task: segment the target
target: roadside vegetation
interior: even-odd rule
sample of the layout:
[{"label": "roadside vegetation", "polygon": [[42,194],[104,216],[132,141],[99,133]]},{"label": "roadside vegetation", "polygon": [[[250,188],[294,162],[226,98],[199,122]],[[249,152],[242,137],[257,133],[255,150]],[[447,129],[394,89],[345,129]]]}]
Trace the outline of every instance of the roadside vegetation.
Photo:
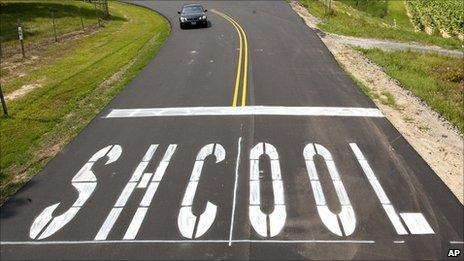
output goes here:
[{"label": "roadside vegetation", "polygon": [[[88,124],[91,119],[142,69],[157,52],[169,34],[169,24],[162,16],[148,9],[118,2],[110,1],[111,18],[102,27],[92,33],[70,39],[48,46],[39,52],[32,53],[25,59],[2,59],[2,87],[7,97],[18,90],[33,86],[27,93],[7,101],[10,117],[0,117],[0,175],[1,203],[34,175],[43,168],[45,164]],[[21,7],[16,3],[2,1],[2,13],[6,10],[28,13],[5,16],[5,19],[13,19],[17,16],[30,16],[30,26],[36,25],[40,26],[43,14],[41,8],[29,8],[33,2],[20,2],[26,7]],[[63,4],[55,5],[56,9],[72,10],[77,4],[83,9],[94,7],[88,3],[73,1],[62,1]],[[75,21],[71,11],[68,16],[61,17],[62,21]],[[39,31],[33,37],[46,36]],[[47,5],[50,1],[40,1],[40,5]],[[5,24],[13,24],[15,21],[5,21]],[[10,4],[15,5],[12,10]],[[95,19],[89,15],[89,19]],[[4,19],[2,14],[2,24]]]},{"label": "roadside vegetation", "polygon": [[[33,42],[39,40],[49,37],[53,37],[54,33],[52,19],[54,15],[57,32],[60,35],[79,30],[98,23],[98,19],[102,16],[102,11],[94,8],[94,5],[81,1],[60,1],[52,0],[40,2],[34,1],[7,1],[0,2],[0,14],[2,18],[0,25],[2,40],[2,44],[7,46],[18,42],[18,35],[17,30],[18,22],[22,26],[25,40],[29,42]],[[115,15],[113,19],[118,18]]]},{"label": "roadside vegetation", "polygon": [[423,31],[428,31],[431,33],[442,34],[443,36],[464,38],[464,23],[463,19],[464,5],[464,1],[456,0],[430,0],[426,1],[420,0],[410,0],[406,2],[411,14],[412,22],[414,23],[415,27]]},{"label": "roadside vegetation", "polygon": [[[417,42],[436,45],[446,48],[453,49],[462,49],[462,41],[456,37],[446,38],[442,37],[438,30],[430,35],[425,32],[417,30],[415,25],[410,20],[407,13],[407,7],[405,1],[376,1],[342,0],[338,1],[332,0],[330,11],[322,0],[299,0],[301,4],[307,8],[312,14],[318,17],[324,21],[318,26],[323,30],[332,33],[349,36],[369,38],[387,39],[405,42]],[[453,26],[460,26],[461,30],[464,26],[462,23],[457,25],[454,21]],[[455,0],[444,0],[447,2]]]},{"label": "roadside vegetation", "polygon": [[397,79],[405,89],[406,88],[449,121],[455,125],[460,131],[464,133],[464,71],[463,60],[459,58],[454,58],[428,53],[421,53],[409,51],[403,51],[387,52],[377,49],[364,49],[356,48],[372,61],[384,68],[385,72],[393,78]]}]

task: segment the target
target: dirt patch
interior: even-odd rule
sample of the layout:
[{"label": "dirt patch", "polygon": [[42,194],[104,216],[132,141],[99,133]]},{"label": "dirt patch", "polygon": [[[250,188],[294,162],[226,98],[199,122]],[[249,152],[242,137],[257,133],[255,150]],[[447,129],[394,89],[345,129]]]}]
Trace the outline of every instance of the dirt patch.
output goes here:
[{"label": "dirt patch", "polygon": [[36,89],[41,87],[41,85],[37,83],[33,83],[35,84],[30,84],[24,85],[18,89],[7,95],[5,97],[6,100],[13,100],[21,97]]},{"label": "dirt patch", "polygon": [[[390,93],[396,102],[396,106],[385,105],[380,99],[374,99],[376,106],[385,114],[387,118],[414,148],[458,198],[460,202],[464,204],[463,187],[463,165],[463,135],[451,124],[411,93],[400,86],[398,82],[387,75],[383,70],[360,53],[330,37],[321,37],[322,40],[335,57],[345,68],[352,75],[380,97],[385,93]],[[319,20],[310,14],[307,9],[299,5],[295,0],[289,4],[304,20],[309,27],[318,30]]]}]

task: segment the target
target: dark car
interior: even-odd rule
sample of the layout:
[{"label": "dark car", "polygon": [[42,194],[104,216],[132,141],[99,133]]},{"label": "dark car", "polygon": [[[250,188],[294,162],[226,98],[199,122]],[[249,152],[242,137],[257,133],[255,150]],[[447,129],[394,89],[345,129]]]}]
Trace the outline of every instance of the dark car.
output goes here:
[{"label": "dark car", "polygon": [[183,29],[187,26],[198,26],[207,27],[208,23],[206,14],[204,14],[208,11],[202,7],[204,6],[197,4],[190,4],[186,5],[183,5],[181,10],[177,13],[180,14],[179,19],[181,29]]}]

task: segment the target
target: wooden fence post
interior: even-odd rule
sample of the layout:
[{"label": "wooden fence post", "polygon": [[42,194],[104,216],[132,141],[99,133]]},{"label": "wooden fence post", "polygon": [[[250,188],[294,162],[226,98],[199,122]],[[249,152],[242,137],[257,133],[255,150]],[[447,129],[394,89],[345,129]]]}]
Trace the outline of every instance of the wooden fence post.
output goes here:
[{"label": "wooden fence post", "polygon": [[24,44],[24,40],[23,31],[20,23],[20,19],[18,18],[17,22],[18,30],[18,37],[20,41],[21,46],[22,56],[24,58],[26,57],[25,52]]}]

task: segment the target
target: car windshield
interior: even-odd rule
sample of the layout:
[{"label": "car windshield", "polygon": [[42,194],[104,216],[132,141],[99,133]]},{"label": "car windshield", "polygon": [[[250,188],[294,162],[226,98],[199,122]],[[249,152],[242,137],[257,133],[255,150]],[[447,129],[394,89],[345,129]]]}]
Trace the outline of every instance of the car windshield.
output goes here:
[{"label": "car windshield", "polygon": [[199,13],[203,12],[203,8],[200,6],[185,6],[184,8],[183,6],[182,13]]}]

